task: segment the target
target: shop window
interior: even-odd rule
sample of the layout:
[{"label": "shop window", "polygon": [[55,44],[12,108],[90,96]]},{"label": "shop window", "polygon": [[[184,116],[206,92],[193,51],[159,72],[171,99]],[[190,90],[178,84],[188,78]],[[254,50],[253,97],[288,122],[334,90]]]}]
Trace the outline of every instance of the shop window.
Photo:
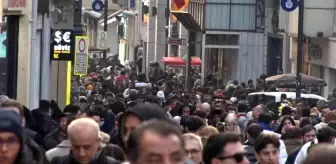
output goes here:
[{"label": "shop window", "polygon": [[205,40],[206,44],[209,45],[239,45],[239,35],[234,35],[222,34],[224,35],[216,34],[207,34]]}]

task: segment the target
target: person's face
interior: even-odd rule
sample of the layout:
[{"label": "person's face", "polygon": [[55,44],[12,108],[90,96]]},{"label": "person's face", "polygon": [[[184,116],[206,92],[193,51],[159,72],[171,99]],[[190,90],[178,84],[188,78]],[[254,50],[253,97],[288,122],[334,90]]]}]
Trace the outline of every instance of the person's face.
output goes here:
[{"label": "person's face", "polygon": [[188,107],[184,107],[183,110],[183,115],[190,115],[190,108]]},{"label": "person's face", "polygon": [[330,108],[326,108],[322,109],[322,115],[323,117],[327,114],[326,113],[330,112]]},{"label": "person's face", "polygon": [[314,140],[315,140],[316,136],[316,131],[314,130],[312,130],[304,134],[303,138],[304,142],[305,143],[310,142]]},{"label": "person's face", "polygon": [[62,117],[60,120],[60,128],[62,131],[66,131],[67,127],[67,123],[69,119],[66,117]]},{"label": "person's face", "polygon": [[279,162],[279,149],[277,148],[272,144],[268,144],[267,147],[262,150],[258,153],[256,153],[256,156],[258,160],[260,163],[261,164],[278,164]]},{"label": "person's face", "polygon": [[123,141],[126,146],[126,144],[128,139],[132,131],[142,122],[137,116],[131,114],[127,116],[126,117],[124,123],[123,132],[124,136],[123,134]]},{"label": "person's face", "polygon": [[185,148],[186,154],[188,157],[189,158],[193,161],[194,161],[195,164],[200,164],[202,161],[202,151],[201,146],[199,142],[200,141],[198,141],[194,139],[187,139],[189,140],[185,140]]},{"label": "person's face", "polygon": [[76,134],[72,134],[70,137],[70,141],[71,141],[73,157],[80,163],[83,164],[89,164],[95,157],[97,153],[99,148],[99,144],[100,140],[98,138],[97,134],[93,133],[88,133],[87,131],[83,131],[81,132],[76,132]]},{"label": "person's face", "polygon": [[227,122],[226,120],[225,125],[225,130],[229,132],[234,132],[234,127],[237,126],[233,123],[231,122]]},{"label": "person's face", "polygon": [[[227,144],[224,148],[224,152],[221,157],[223,157],[222,159],[218,159],[216,158],[212,160],[212,164],[249,164],[249,161],[246,156],[246,152],[243,146],[240,142],[235,142],[237,143],[231,143]],[[226,159],[223,159],[224,158]]]},{"label": "person's face", "polygon": [[259,105],[253,109],[252,115],[254,119],[258,119],[262,111],[260,106]]},{"label": "person's face", "polygon": [[287,120],[284,121],[284,123],[283,127],[285,130],[293,126],[292,122],[291,121],[287,119]]},{"label": "person's face", "polygon": [[20,149],[20,141],[18,137],[13,133],[5,132],[0,132],[0,163],[3,164],[10,164],[15,163],[15,161],[19,153]]},{"label": "person's face", "polygon": [[140,152],[139,157],[137,161],[134,162],[137,164],[184,164],[185,154],[180,138],[177,136],[172,134],[167,136],[162,136],[156,133],[150,131],[146,131],[141,138],[140,142],[139,151]]}]

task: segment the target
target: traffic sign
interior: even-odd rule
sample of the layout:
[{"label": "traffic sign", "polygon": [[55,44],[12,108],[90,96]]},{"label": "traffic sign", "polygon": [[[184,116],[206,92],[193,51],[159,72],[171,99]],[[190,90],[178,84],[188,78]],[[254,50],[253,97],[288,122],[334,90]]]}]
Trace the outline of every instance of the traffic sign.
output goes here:
[{"label": "traffic sign", "polygon": [[281,0],[281,5],[282,9],[288,12],[294,11],[298,6],[298,0]]},{"label": "traffic sign", "polygon": [[102,0],[94,0],[92,3],[92,9],[97,12],[99,12],[103,10],[104,8],[104,2],[103,4]]},{"label": "traffic sign", "polygon": [[97,48],[100,49],[107,49],[108,37],[108,33],[105,31],[99,31],[99,33],[97,39],[97,46],[98,44]]},{"label": "traffic sign", "polygon": [[88,64],[88,59],[89,53],[88,55],[89,42],[89,38],[86,36],[76,36],[75,42],[76,44],[75,52],[74,69],[74,74],[77,75],[85,75],[87,74]]}]

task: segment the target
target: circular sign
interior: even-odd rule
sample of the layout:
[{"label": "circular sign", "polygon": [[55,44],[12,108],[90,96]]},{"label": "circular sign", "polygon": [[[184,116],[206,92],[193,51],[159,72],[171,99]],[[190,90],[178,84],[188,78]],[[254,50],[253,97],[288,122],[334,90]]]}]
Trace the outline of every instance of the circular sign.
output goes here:
[{"label": "circular sign", "polygon": [[288,12],[294,11],[297,7],[298,5],[298,0],[281,0],[281,5],[282,9]]},{"label": "circular sign", "polygon": [[92,9],[97,12],[99,12],[103,10],[104,9],[104,5],[102,1],[100,0],[94,0],[92,3]]},{"label": "circular sign", "polygon": [[84,52],[86,48],[86,43],[84,39],[80,39],[78,43],[78,49],[80,52]]}]

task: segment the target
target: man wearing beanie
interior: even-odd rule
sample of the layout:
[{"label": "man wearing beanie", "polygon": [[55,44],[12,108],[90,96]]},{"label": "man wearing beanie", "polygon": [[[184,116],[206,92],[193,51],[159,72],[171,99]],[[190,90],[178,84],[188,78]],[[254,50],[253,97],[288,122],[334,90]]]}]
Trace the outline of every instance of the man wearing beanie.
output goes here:
[{"label": "man wearing beanie", "polygon": [[25,161],[21,160],[23,159],[21,152],[23,148],[23,129],[21,125],[21,121],[20,117],[16,112],[7,110],[0,110],[0,140],[2,141],[0,145],[0,163],[3,164],[16,164],[27,163],[25,162],[32,163],[29,161]]}]

